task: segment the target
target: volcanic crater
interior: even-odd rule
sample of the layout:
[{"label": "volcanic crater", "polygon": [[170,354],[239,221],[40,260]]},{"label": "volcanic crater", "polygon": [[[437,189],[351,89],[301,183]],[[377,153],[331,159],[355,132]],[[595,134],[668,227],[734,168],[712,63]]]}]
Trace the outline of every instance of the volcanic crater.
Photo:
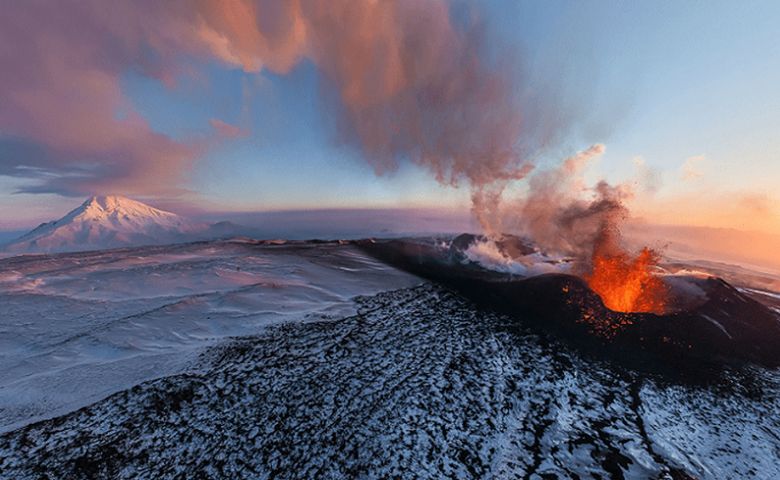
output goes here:
[{"label": "volcanic crater", "polygon": [[[544,332],[566,340],[581,349],[636,368],[676,375],[699,374],[702,368],[715,371],[722,366],[753,363],[773,368],[780,365],[780,314],[718,277],[692,274],[660,274],[655,277],[665,291],[663,311],[616,311],[606,306],[601,296],[592,289],[586,278],[570,273],[547,273],[528,275],[492,270],[472,260],[467,254],[469,248],[485,238],[464,233],[448,241],[418,238],[359,242],[364,251],[389,264],[452,289],[483,307],[507,314]],[[497,249],[505,255],[515,257],[538,254],[533,245],[519,237],[505,236],[496,243]],[[550,264],[565,264],[567,260],[549,259]]]}]

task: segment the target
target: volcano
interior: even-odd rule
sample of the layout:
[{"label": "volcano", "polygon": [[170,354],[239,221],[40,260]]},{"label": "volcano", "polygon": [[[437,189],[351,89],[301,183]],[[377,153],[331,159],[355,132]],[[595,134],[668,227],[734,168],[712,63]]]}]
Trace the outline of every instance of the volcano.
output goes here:
[{"label": "volcano", "polygon": [[[669,302],[664,313],[615,311],[607,307],[602,299],[583,278],[569,273],[548,273],[537,275],[522,275],[489,269],[469,259],[468,250],[480,238],[472,235],[462,235],[449,242],[402,239],[364,242],[360,245],[366,252],[396,267],[451,288],[480,305],[515,317],[559,338],[563,338],[588,351],[606,355],[623,363],[652,370],[679,371],[680,367],[754,363],[772,367],[780,365],[780,314],[750,297],[720,278],[689,275],[671,275],[661,278],[669,292]],[[509,236],[497,244],[499,250],[515,249],[538,255],[528,242]]]},{"label": "volcano", "polygon": [[[23,480],[43,478],[355,478],[594,478],[671,479],[778,478],[780,371],[751,366],[743,370],[726,366],[703,382],[683,382],[582,354],[574,345],[623,360],[640,356],[642,345],[660,365],[671,363],[648,338],[674,338],[681,346],[683,335],[705,341],[751,334],[756,319],[746,315],[744,325],[720,319],[719,309],[762,316],[762,310],[716,279],[698,279],[714,300],[708,307],[695,294],[689,313],[670,319],[645,316],[608,334],[587,313],[602,306],[580,277],[562,274],[532,275],[492,271],[471,260],[475,237],[464,236],[456,242],[430,238],[377,242],[218,241],[45,256],[31,255],[0,259],[4,363],[0,383],[0,477]],[[507,239],[496,247],[508,254],[526,251],[550,268],[566,269],[566,259],[546,258],[521,239]],[[419,273],[414,277],[358,251],[356,245]],[[686,345],[682,350],[684,367],[692,356]],[[703,315],[722,322],[723,331]],[[651,319],[662,323],[651,331]],[[689,321],[688,330],[674,330]],[[437,282],[420,281],[424,274]]]},{"label": "volcano", "polygon": [[148,245],[158,245],[218,237],[230,234],[231,226],[224,222],[213,225],[193,221],[177,214],[152,207],[141,202],[117,195],[89,197],[84,203],[58,220],[42,224],[18,239],[6,245],[4,251],[11,253],[46,253],[78,251]]}]

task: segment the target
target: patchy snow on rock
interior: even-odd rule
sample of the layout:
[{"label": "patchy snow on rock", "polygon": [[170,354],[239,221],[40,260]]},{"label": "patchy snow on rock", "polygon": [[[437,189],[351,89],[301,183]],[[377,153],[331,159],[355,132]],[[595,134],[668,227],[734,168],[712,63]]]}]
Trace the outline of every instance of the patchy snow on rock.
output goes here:
[{"label": "patchy snow on rock", "polygon": [[763,290],[760,290],[752,288],[744,288],[740,291],[768,297],[778,300],[780,300],[780,293]]},{"label": "patchy snow on rock", "polygon": [[428,284],[359,298],[357,313],[334,321],[289,322],[269,327],[253,335],[227,340],[202,353],[187,371],[142,383],[72,413],[0,435],[0,470],[15,479],[38,478],[40,471],[54,478],[630,478],[634,479],[677,478],[777,478],[780,419],[777,414],[780,379],[777,372],[756,371],[760,392],[749,391],[737,376],[719,388],[668,384],[574,354],[561,344],[520,328],[507,329],[508,318],[480,310],[451,292]]},{"label": "patchy snow on rock", "polygon": [[21,256],[0,260],[0,365],[0,431],[84,405],[106,395],[148,379],[181,371],[202,349],[227,336],[252,334],[277,322],[342,317],[355,313],[352,297],[420,283],[418,279],[381,264],[349,246],[317,245],[262,246],[228,241],[53,255]]},{"label": "patchy snow on rock", "polygon": [[164,479],[181,478],[489,478],[780,479],[777,453],[780,449],[780,371],[757,368],[725,370],[716,382],[685,384],[582,355],[564,343],[527,326],[522,321],[482,309],[452,291],[419,280],[376,261],[349,244],[267,244],[242,240],[55,255],[21,256],[0,260],[0,403],[0,478],[19,480],[45,478]]}]

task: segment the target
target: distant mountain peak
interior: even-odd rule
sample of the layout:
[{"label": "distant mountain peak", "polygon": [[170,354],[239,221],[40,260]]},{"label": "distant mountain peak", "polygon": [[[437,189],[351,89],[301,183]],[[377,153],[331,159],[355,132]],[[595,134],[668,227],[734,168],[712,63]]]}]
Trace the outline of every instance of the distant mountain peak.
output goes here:
[{"label": "distant mountain peak", "polygon": [[107,211],[136,206],[139,206],[145,208],[153,208],[141,202],[119,195],[93,195],[85,201],[82,205],[85,209],[89,209],[93,208]]},{"label": "distant mountain peak", "polygon": [[76,217],[81,216],[86,218],[99,219],[123,216],[154,219],[159,218],[173,219],[181,217],[174,213],[155,208],[141,202],[119,195],[95,195],[86,200],[82,205],[68,214],[65,218],[72,216]]},{"label": "distant mountain peak", "polygon": [[91,250],[131,246],[173,243],[205,239],[222,233],[225,228],[213,229],[210,225],[193,221],[174,213],[159,209],[121,195],[94,195],[59,220],[42,224],[20,238],[6,246],[4,250],[14,253],[37,252],[45,253],[67,251]]}]

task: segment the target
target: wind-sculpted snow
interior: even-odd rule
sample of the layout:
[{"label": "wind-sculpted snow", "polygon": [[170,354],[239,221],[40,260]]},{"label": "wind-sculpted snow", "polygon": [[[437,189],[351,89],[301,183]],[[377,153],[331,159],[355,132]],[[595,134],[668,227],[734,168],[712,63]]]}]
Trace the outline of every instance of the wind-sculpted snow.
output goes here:
[{"label": "wind-sculpted snow", "polygon": [[187,368],[203,349],[228,336],[254,334],[273,323],[341,318],[355,313],[353,297],[418,284],[420,280],[379,263],[347,245],[329,244],[266,245],[249,242],[215,242],[71,254],[24,256],[0,260],[0,432],[40,419],[71,411],[143,381],[179,372]]},{"label": "wind-sculpted snow", "polygon": [[255,335],[230,339],[206,351],[188,371],[146,382],[66,415],[0,435],[0,475],[4,478],[488,478],[779,478],[780,468],[776,461],[780,446],[779,374],[763,370],[727,375],[713,387],[673,385],[569,353],[565,346],[525,330],[510,319],[480,310],[454,294],[429,284],[358,299],[358,314],[327,321],[291,322],[268,327]]}]

